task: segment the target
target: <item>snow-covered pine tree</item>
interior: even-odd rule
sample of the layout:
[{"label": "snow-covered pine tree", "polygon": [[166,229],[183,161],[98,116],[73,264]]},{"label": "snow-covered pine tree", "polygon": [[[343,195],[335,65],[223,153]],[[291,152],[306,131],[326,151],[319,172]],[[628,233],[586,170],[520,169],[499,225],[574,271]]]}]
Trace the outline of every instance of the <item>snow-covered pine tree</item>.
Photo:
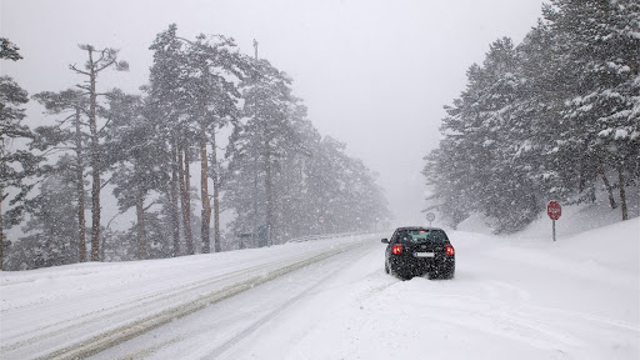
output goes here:
[{"label": "snow-covered pine tree", "polygon": [[68,214],[77,214],[79,208],[84,208],[84,204],[77,203],[76,169],[77,159],[69,154],[63,154],[54,165],[48,167],[44,180],[40,183],[39,192],[36,196],[26,201],[25,206],[30,216],[22,230],[27,235],[20,239],[19,244],[20,251],[13,251],[7,262],[12,270],[20,270],[63,265],[78,262],[81,258],[80,252],[82,248],[78,243],[80,239],[77,218]]},{"label": "snow-covered pine tree", "polygon": [[[118,201],[119,210],[122,213],[134,207],[136,211],[135,235],[136,251],[136,259],[146,259],[149,253],[148,236],[149,232],[146,219],[153,214],[148,214],[149,208],[156,204],[158,196],[165,193],[163,188],[169,182],[170,174],[170,155],[169,148],[163,138],[159,129],[160,124],[153,118],[144,113],[145,108],[142,98],[137,95],[128,95],[120,91],[112,91],[109,96],[108,108],[105,115],[110,119],[108,135],[105,140],[105,147],[113,162],[117,164],[113,172],[112,181],[115,185],[114,194]],[[170,246],[163,241],[155,238],[156,245],[165,248]]]},{"label": "snow-covered pine tree", "polygon": [[574,88],[573,96],[567,99],[563,114],[566,121],[570,122],[576,133],[570,139],[579,142],[585,160],[581,175],[594,177],[609,170],[617,172],[622,217],[624,221],[628,218],[626,202],[625,189],[628,184],[627,178],[637,181],[638,158],[640,149],[640,123],[637,111],[640,88],[638,77],[640,45],[640,24],[637,20],[640,16],[640,5],[634,1],[582,1],[554,0],[544,13],[545,17],[566,51],[563,58],[564,65],[576,69],[580,75],[573,84]]},{"label": "snow-covered pine tree", "polygon": [[515,231],[535,218],[543,205],[535,184],[530,177],[528,165],[522,166],[521,159],[516,156],[518,145],[532,140],[532,134],[528,129],[527,118],[520,113],[526,83],[521,70],[519,55],[517,50],[509,38],[503,38],[492,43],[477,79],[473,79],[472,83],[480,87],[476,101],[462,114],[475,119],[474,125],[468,128],[466,139],[475,143],[477,149],[471,157],[477,157],[472,165],[481,170],[482,182],[476,184],[474,195],[475,210],[483,213],[495,222],[495,232]]},{"label": "snow-covered pine tree", "polygon": [[[503,219],[496,229],[517,229],[528,223],[538,210],[541,202],[553,198],[571,202],[595,200],[595,184],[601,179],[608,190],[611,206],[616,207],[613,191],[614,186],[618,187],[623,220],[627,218],[625,187],[639,180],[640,125],[639,116],[640,81],[638,76],[640,45],[640,4],[633,0],[611,1],[585,1],[555,0],[543,7],[544,19],[529,33],[521,45],[514,49],[494,43],[482,67],[476,65],[469,68],[469,86],[447,111],[442,128],[445,138],[437,149],[428,156],[424,173],[436,191],[430,200],[455,224],[470,211],[482,212],[494,218],[499,217]],[[608,179],[612,176],[617,179],[616,186]],[[463,168],[459,173],[446,167]]]},{"label": "snow-covered pine tree", "polygon": [[177,26],[173,23],[167,30],[158,34],[149,49],[154,51],[153,64],[150,69],[149,85],[145,89],[148,97],[147,102],[151,111],[161,124],[159,130],[170,149],[171,178],[166,195],[169,215],[171,220],[173,247],[173,256],[181,255],[181,229],[187,244],[187,252],[190,253],[193,245],[190,235],[190,207],[187,203],[189,192],[185,193],[184,157],[186,126],[183,122],[187,107],[187,96],[184,90],[186,74],[185,43],[177,38]]},{"label": "snow-covered pine tree", "polygon": [[220,243],[219,169],[220,165],[217,154],[217,144],[216,133],[231,122],[236,121],[239,116],[238,102],[242,96],[236,85],[246,76],[246,72],[250,71],[250,62],[247,57],[239,53],[233,40],[222,36],[211,36],[199,35],[195,41],[184,40],[187,44],[185,59],[187,63],[186,85],[185,89],[188,93],[188,115],[192,122],[192,128],[196,129],[196,136],[198,144],[201,169],[200,188],[202,209],[201,234],[203,253],[209,253],[211,248],[209,231],[212,213],[208,182],[211,177],[213,184],[214,246],[214,251],[219,252],[221,248]]},{"label": "snow-covered pine tree", "polygon": [[573,131],[569,122],[564,120],[562,116],[565,100],[574,90],[572,85],[579,74],[574,68],[566,67],[562,59],[564,50],[554,33],[546,23],[539,21],[538,25],[529,32],[521,45],[517,47],[521,70],[524,81],[521,85],[522,95],[511,116],[516,120],[513,131],[526,136],[516,143],[515,155],[518,159],[517,163],[528,168],[529,178],[535,183],[541,197],[545,200],[554,199],[566,201],[579,185],[581,162],[584,159],[572,150],[574,144],[571,138]]},{"label": "snow-covered pine tree", "polygon": [[72,181],[76,188],[75,200],[78,205],[76,211],[78,238],[74,243],[78,243],[79,262],[87,261],[86,239],[85,200],[86,195],[85,186],[85,168],[89,161],[87,156],[86,147],[89,137],[86,120],[88,113],[88,100],[81,91],[69,89],[58,93],[48,92],[42,92],[32,96],[35,100],[42,104],[50,115],[67,115],[62,119],[56,119],[55,125],[41,126],[34,130],[37,135],[36,140],[32,146],[44,151],[52,152],[52,150],[65,151],[70,148],[74,155],[74,165],[70,167],[75,174]]},{"label": "snow-covered pine tree", "polygon": [[[24,180],[36,174],[38,165],[42,158],[23,148],[20,143],[21,139],[29,140],[34,138],[33,132],[20,122],[25,118],[25,110],[21,107],[29,101],[28,93],[23,89],[9,76],[0,76],[0,83],[0,271],[4,266],[4,248],[8,243],[4,236],[4,231],[20,222],[22,218],[24,207],[24,200],[34,184]],[[0,60],[6,59],[16,61],[22,59],[17,46],[6,38],[0,38]],[[8,199],[8,207],[2,204]]]},{"label": "snow-covered pine tree", "polygon": [[520,144],[532,141],[533,134],[526,130],[527,120],[521,113],[525,90],[518,52],[509,38],[503,38],[492,43],[482,66],[472,65],[467,73],[469,81],[467,88],[451,107],[446,108],[448,116],[444,118],[441,130],[445,138],[440,144],[440,148],[427,157],[427,164],[423,172],[429,179],[429,184],[435,185],[435,197],[429,198],[433,205],[443,211],[449,222],[454,226],[472,211],[481,213],[495,221],[495,231],[512,231],[533,220],[542,205],[535,182],[531,179],[530,168],[519,162],[518,151]]},{"label": "snow-covered pine tree", "polygon": [[[243,97],[245,101],[242,114],[245,119],[235,127],[226,156],[230,160],[228,178],[225,182],[227,202],[239,216],[231,226],[236,233],[256,233],[254,222],[267,229],[270,244],[281,237],[275,222],[275,199],[274,184],[277,168],[286,157],[286,152],[298,150],[300,143],[299,136],[289,116],[297,101],[293,96],[290,86],[291,80],[287,75],[274,67],[266,60],[254,60],[255,74],[245,80],[242,85]],[[256,217],[254,201],[258,204],[259,213]]]},{"label": "snow-covered pine tree", "polygon": [[321,139],[319,135],[314,135],[315,141],[305,142],[305,146],[309,148],[309,155],[300,159],[305,162],[302,171],[303,197],[301,201],[307,206],[304,214],[300,214],[302,223],[300,227],[307,227],[310,234],[336,233],[343,232],[368,230],[378,225],[385,226],[391,217],[383,191],[375,183],[377,176],[358,159],[352,158],[346,154],[346,144],[327,136]]}]

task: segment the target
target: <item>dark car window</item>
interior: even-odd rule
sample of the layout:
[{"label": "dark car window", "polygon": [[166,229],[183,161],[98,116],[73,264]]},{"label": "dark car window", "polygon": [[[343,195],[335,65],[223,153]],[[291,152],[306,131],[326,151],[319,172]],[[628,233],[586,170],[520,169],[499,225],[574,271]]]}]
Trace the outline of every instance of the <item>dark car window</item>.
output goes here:
[{"label": "dark car window", "polygon": [[399,233],[399,239],[415,243],[435,242],[436,243],[447,243],[448,239],[444,231],[440,230],[407,230]]}]

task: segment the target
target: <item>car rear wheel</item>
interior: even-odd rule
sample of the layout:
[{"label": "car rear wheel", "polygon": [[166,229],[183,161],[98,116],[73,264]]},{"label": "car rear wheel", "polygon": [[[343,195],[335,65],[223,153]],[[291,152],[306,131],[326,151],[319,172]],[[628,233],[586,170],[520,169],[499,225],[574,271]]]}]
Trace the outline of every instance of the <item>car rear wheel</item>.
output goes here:
[{"label": "car rear wheel", "polygon": [[442,278],[445,279],[450,279],[454,278],[455,272],[455,270],[453,269],[447,269],[446,271],[442,273]]},{"label": "car rear wheel", "polygon": [[451,279],[454,277],[455,273],[455,265],[451,265],[447,266],[444,266],[437,269],[429,273],[429,278],[432,279]]}]

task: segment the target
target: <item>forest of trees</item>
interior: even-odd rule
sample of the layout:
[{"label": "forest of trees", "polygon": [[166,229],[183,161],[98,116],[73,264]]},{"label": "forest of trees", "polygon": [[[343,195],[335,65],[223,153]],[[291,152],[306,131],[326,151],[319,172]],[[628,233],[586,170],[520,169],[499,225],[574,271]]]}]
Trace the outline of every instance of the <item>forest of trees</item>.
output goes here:
[{"label": "forest of trees", "polygon": [[[2,76],[0,82],[0,260],[4,270],[27,269],[88,261],[115,261],[169,257],[283,243],[291,239],[304,236],[365,230],[390,220],[386,200],[374,174],[359,160],[346,155],[345,143],[320,135],[309,120],[302,100],[293,96],[290,77],[265,60],[243,55],[230,37],[201,35],[192,40],[180,37],[174,24],[166,30],[157,35],[150,47],[154,54],[148,84],[141,87],[141,94],[127,94],[118,89],[99,91],[98,75],[105,70],[127,71],[128,66],[115,49],[80,45],[87,59],[83,68],[70,64],[68,73],[83,80],[77,87],[60,91],[43,91],[30,97],[10,76]],[[130,217],[131,229],[113,229],[101,213],[105,197],[116,198],[119,212]],[[37,101],[47,114],[36,122],[46,125],[31,128],[25,125],[25,103]],[[19,46],[0,37],[0,61],[20,61]],[[21,225],[22,238],[6,239],[6,230]],[[222,211],[233,215],[225,231],[220,228]]]},{"label": "forest of trees", "polygon": [[636,0],[599,1],[553,0],[543,7],[543,17],[517,47],[509,38],[500,39],[491,44],[483,64],[471,66],[467,72],[468,86],[451,106],[445,107],[447,115],[442,121],[441,129],[443,136],[438,148],[425,157],[426,163],[423,171],[433,195],[428,198],[429,209],[436,209],[453,228],[474,213],[484,214],[497,233],[518,231],[538,217],[549,200],[561,200],[565,205],[595,201],[598,188],[605,188],[611,208],[620,208],[622,221],[628,219],[627,188],[639,185],[640,178],[640,3]]}]

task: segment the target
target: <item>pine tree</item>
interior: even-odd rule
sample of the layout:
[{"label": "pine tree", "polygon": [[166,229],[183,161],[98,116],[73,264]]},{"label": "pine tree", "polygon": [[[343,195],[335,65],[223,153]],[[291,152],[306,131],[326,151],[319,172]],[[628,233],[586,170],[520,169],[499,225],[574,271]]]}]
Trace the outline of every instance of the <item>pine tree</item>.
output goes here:
[{"label": "pine tree", "polygon": [[[28,93],[23,89],[9,76],[0,76],[0,83],[0,271],[4,265],[4,247],[8,244],[4,236],[4,230],[16,225],[21,221],[24,208],[24,200],[34,184],[24,180],[35,175],[42,157],[20,147],[20,139],[33,139],[34,135],[30,129],[20,123],[25,117],[25,109],[20,107],[28,102]],[[5,38],[0,38],[0,60],[8,59],[15,61],[22,59],[17,46]],[[8,211],[2,207],[7,198],[9,207]]]},{"label": "pine tree", "polygon": [[607,189],[612,208],[617,207],[608,173],[617,172],[622,218],[627,219],[625,187],[638,179],[638,155],[640,132],[638,117],[638,82],[639,25],[640,5],[632,1],[585,1],[557,0],[543,7],[544,17],[517,48],[503,40],[493,43],[482,66],[474,65],[468,71],[469,86],[447,111],[442,128],[444,137],[439,147],[426,158],[427,164],[423,172],[436,193],[429,199],[454,225],[473,212],[481,212],[493,220],[496,231],[513,231],[521,228],[535,218],[546,201],[552,198],[569,203],[595,200],[597,180],[601,179]]},{"label": "pine tree", "polygon": [[128,64],[124,61],[117,61],[118,50],[110,48],[98,49],[91,45],[79,45],[80,49],[87,52],[87,60],[83,69],[78,68],[75,64],[68,67],[76,73],[87,77],[88,79],[85,84],[77,85],[79,88],[86,91],[89,99],[89,110],[88,114],[90,135],[89,152],[92,172],[91,209],[92,217],[91,240],[91,261],[99,261],[100,247],[101,215],[100,194],[101,186],[101,172],[103,171],[102,156],[100,149],[101,144],[98,124],[97,113],[98,105],[97,78],[100,73],[108,68],[113,67],[119,71],[128,71]]},{"label": "pine tree", "polygon": [[[203,252],[210,253],[210,239],[209,230],[211,218],[211,205],[208,184],[209,178],[213,179],[214,225],[214,251],[220,251],[219,169],[217,150],[216,132],[239,117],[237,105],[241,96],[236,84],[243,79],[249,68],[247,58],[239,53],[233,40],[220,36],[213,36],[208,38],[204,35],[199,35],[194,42],[183,39],[188,44],[185,57],[187,61],[187,78],[185,79],[189,111],[188,115],[192,122],[191,127],[195,128],[201,166],[201,186],[202,222],[201,233]],[[211,149],[210,156],[208,151],[209,143]]]},{"label": "pine tree", "polygon": [[[25,248],[28,254],[27,258],[19,259],[26,254],[13,253],[8,263],[19,264],[24,264],[29,268],[35,268],[64,265],[78,262],[81,257],[80,251],[82,247],[78,245],[79,235],[78,222],[69,214],[78,212],[78,208],[84,208],[84,204],[69,200],[77,197],[77,191],[75,174],[76,159],[68,155],[63,155],[54,166],[49,169],[39,188],[39,193],[33,198],[26,201],[26,211],[31,215],[22,230],[27,236],[20,239],[21,247]],[[20,266],[13,265],[12,269],[16,269]]]},{"label": "pine tree", "polygon": [[[230,159],[229,176],[227,181],[228,197],[236,210],[242,209],[234,226],[238,233],[255,233],[256,224],[263,224],[269,233],[268,241],[271,245],[274,239],[281,239],[281,234],[276,226],[276,213],[275,182],[277,175],[277,167],[281,166],[287,152],[296,151],[300,148],[300,140],[291,119],[297,99],[293,97],[290,86],[291,80],[287,75],[275,68],[267,60],[259,60],[254,63],[257,73],[243,83],[243,96],[245,100],[243,111],[245,122],[235,127],[226,156]],[[247,198],[241,193],[243,189],[253,194],[254,206],[247,204]],[[260,214],[256,214],[256,207],[260,209]]]},{"label": "pine tree", "polygon": [[108,135],[105,140],[105,147],[116,164],[112,177],[112,181],[115,185],[114,194],[118,200],[118,204],[121,214],[134,206],[136,210],[135,237],[137,259],[146,259],[149,252],[146,219],[153,215],[147,214],[148,209],[158,201],[152,201],[146,205],[151,193],[155,191],[161,194],[165,192],[164,187],[169,181],[170,171],[169,163],[170,155],[168,148],[158,129],[161,124],[145,113],[145,106],[140,96],[125,94],[121,91],[114,91],[109,94],[107,115],[110,120]]},{"label": "pine tree", "polygon": [[[151,110],[161,123],[159,129],[170,150],[171,178],[166,194],[169,201],[169,213],[172,223],[173,255],[177,257],[180,253],[181,228],[187,243],[187,253],[193,253],[193,244],[190,220],[191,213],[189,188],[185,183],[189,180],[190,174],[184,172],[185,162],[185,152],[189,152],[189,142],[187,137],[191,135],[189,131],[187,114],[189,101],[185,88],[188,72],[187,61],[185,54],[185,42],[179,39],[177,35],[177,26],[173,23],[167,30],[158,34],[149,49],[154,51],[154,61],[150,71],[150,82],[146,89],[148,97],[148,103]],[[187,165],[190,160],[187,155]]]},{"label": "pine tree", "polygon": [[604,176],[606,168],[614,169],[618,173],[622,219],[628,218],[624,189],[627,185],[626,175],[636,173],[640,133],[637,111],[638,83],[640,40],[637,35],[640,28],[637,19],[640,15],[640,5],[631,1],[585,1],[581,2],[557,0],[545,9],[544,15],[553,30],[566,49],[563,59],[565,65],[579,70],[574,86],[573,96],[567,99],[563,114],[565,119],[574,125],[575,135],[571,138],[580,141],[584,161],[581,175],[594,177],[599,173]]},{"label": "pine tree", "polygon": [[[445,136],[439,150],[427,158],[429,162],[423,173],[430,177],[430,184],[447,183],[436,189],[442,202],[433,205],[444,212],[451,224],[455,226],[472,211],[480,212],[496,222],[496,231],[512,231],[534,219],[542,204],[536,184],[531,177],[528,166],[521,166],[522,159],[519,155],[523,145],[531,144],[533,135],[527,130],[528,122],[522,111],[526,89],[518,52],[509,38],[503,38],[493,42],[482,66],[474,65],[468,70],[469,86],[451,107],[446,108],[448,115],[443,121],[442,130]],[[463,209],[456,209],[462,204],[466,204]]]},{"label": "pine tree", "polygon": [[76,213],[78,233],[79,261],[84,263],[87,259],[86,239],[85,200],[86,196],[85,185],[85,169],[88,161],[85,150],[89,135],[86,129],[86,121],[82,119],[87,117],[89,107],[87,98],[83,96],[81,91],[69,89],[58,93],[44,92],[36,94],[32,97],[42,104],[50,115],[68,115],[63,119],[57,120],[55,125],[43,126],[34,129],[37,135],[36,140],[32,146],[44,151],[50,152],[54,150],[66,151],[71,148],[75,155],[75,160],[72,168],[75,173],[72,182],[76,187],[75,200],[78,204]]}]

